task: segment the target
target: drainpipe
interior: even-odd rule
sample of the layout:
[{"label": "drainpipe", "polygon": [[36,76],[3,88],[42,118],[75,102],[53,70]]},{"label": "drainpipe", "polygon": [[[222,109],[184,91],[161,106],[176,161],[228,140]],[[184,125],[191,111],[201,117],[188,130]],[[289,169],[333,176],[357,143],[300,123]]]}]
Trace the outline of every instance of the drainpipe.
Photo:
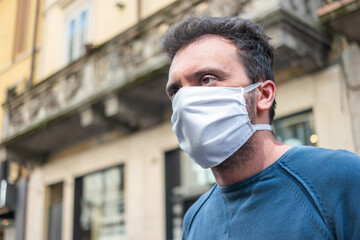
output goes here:
[{"label": "drainpipe", "polygon": [[30,77],[28,81],[28,89],[32,88],[34,75],[35,63],[36,43],[37,39],[37,38],[38,20],[39,16],[40,0],[37,0],[36,5],[35,22],[34,26],[33,41],[31,58],[31,62]]}]

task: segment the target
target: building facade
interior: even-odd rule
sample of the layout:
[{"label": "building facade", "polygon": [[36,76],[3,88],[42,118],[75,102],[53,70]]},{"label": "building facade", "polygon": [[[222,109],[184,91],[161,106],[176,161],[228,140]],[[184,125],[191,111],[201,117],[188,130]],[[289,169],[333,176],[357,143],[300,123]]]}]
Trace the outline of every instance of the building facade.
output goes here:
[{"label": "building facade", "polygon": [[[11,100],[11,98],[27,91],[37,83],[38,77],[38,69],[37,67],[41,41],[39,37],[42,31],[42,18],[40,14],[42,4],[41,0],[32,1],[24,0],[4,0],[0,2],[0,102],[3,104]],[[16,239],[22,239],[25,226],[24,215],[25,217],[26,191],[27,180],[28,175],[25,167],[15,162],[11,162],[7,157],[6,152],[3,148],[0,151],[1,170],[0,175],[0,239]],[[4,112],[2,107],[0,110],[0,120],[1,126],[3,126]],[[16,233],[16,226],[18,226],[18,233]],[[2,133],[3,127],[1,127],[0,132]]]},{"label": "building facade", "polygon": [[[26,26],[27,32],[35,30],[36,49],[28,56],[36,56],[33,66],[35,73],[24,87],[12,89],[15,84],[22,85],[21,81],[31,68],[17,69],[9,52],[16,52],[19,44],[15,33],[2,33],[16,38],[1,38],[8,57],[0,61],[0,95],[3,103],[2,132],[2,178],[11,182],[18,204],[10,208],[14,216],[0,215],[0,220],[12,221],[10,225],[3,221],[4,239],[64,239],[105,239],[180,239],[182,218],[188,207],[215,182],[210,171],[201,170],[179,147],[171,128],[171,104],[165,93],[169,60],[160,47],[162,36],[175,23],[189,16],[239,16],[248,18],[262,25],[275,49],[274,71],[277,88],[277,108],[273,128],[277,136],[284,142],[294,145],[311,145],[330,148],[343,148],[360,154],[360,109],[358,103],[360,99],[360,33],[355,22],[360,23],[360,1],[354,0],[335,1],[279,0],[188,0],[184,1],[164,0],[151,1],[147,0],[126,1],[74,0],[13,1],[3,0],[0,4],[0,14],[18,9],[26,2],[34,12],[38,9],[38,27]],[[11,192],[0,183],[0,203]],[[14,31],[17,27],[10,25],[6,31]],[[17,19],[8,14],[5,19]]]}]

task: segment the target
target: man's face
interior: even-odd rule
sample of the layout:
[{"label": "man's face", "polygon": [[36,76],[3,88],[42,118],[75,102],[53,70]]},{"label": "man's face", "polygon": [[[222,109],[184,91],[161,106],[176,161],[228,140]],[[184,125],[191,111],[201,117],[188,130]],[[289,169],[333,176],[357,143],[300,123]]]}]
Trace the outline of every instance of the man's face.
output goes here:
[{"label": "man's face", "polygon": [[170,98],[173,98],[179,88],[190,86],[209,86],[232,87],[245,87],[251,84],[251,82],[248,78],[243,67],[238,58],[236,47],[233,43],[226,39],[215,35],[205,35],[194,42],[180,49],[176,54],[172,62],[169,73],[169,78],[166,89]]},{"label": "man's face", "polygon": [[[213,35],[205,35],[194,42],[182,48],[176,54],[169,69],[169,78],[166,89],[170,98],[173,98],[176,93],[181,87],[196,86],[200,86],[237,87],[245,87],[251,85],[251,82],[247,76],[244,68],[239,60],[236,46],[230,41],[221,37]],[[243,146],[225,161],[213,169],[220,169],[231,168],[238,164],[245,163],[253,151],[253,142],[250,138]],[[255,124],[256,118],[256,111],[255,90],[245,95],[250,121]]]}]

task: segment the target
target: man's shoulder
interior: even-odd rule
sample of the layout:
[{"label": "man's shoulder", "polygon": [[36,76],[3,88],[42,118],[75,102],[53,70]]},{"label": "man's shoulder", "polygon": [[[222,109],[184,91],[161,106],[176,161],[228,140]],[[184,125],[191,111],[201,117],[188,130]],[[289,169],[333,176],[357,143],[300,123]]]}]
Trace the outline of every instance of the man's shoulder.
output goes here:
[{"label": "man's shoulder", "polygon": [[360,190],[360,163],[360,157],[355,154],[345,150],[332,150],[323,148],[311,147],[298,147],[278,164],[296,181],[305,187],[311,192],[313,188],[317,190],[317,195],[326,195],[331,193],[338,194],[342,194],[352,192],[355,190]]},{"label": "man's shoulder", "polygon": [[186,233],[191,227],[192,222],[195,217],[198,213],[201,208],[208,200],[214,192],[217,186],[216,183],[209,191],[200,196],[198,200],[188,209],[184,217],[183,228],[183,235],[186,235]]},{"label": "man's shoulder", "polygon": [[359,175],[360,165],[360,157],[355,154],[345,150],[334,150],[316,147],[302,146],[294,149],[291,154],[290,154],[281,161],[280,164],[291,170],[300,174],[311,174],[324,175],[331,174],[332,176],[336,176],[340,175],[345,177],[344,174],[348,175],[354,174]]},{"label": "man's shoulder", "polygon": [[293,150],[289,156],[279,163],[280,167],[287,171],[286,175],[304,189],[308,196],[313,202],[329,228],[335,233],[338,239],[359,239],[360,208],[357,207],[360,196],[360,157],[350,152],[343,150],[331,150],[322,148],[308,147],[298,147]]}]

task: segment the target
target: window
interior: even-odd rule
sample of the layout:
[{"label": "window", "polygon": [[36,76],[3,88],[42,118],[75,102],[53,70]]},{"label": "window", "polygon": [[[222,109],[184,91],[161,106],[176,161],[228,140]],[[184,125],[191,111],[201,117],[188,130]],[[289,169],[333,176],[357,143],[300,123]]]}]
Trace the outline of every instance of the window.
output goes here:
[{"label": "window", "polygon": [[53,240],[61,240],[62,238],[62,219],[63,197],[63,183],[60,183],[52,185],[49,188],[49,192],[50,198],[48,214],[49,214],[48,221],[49,219],[48,230],[48,238],[46,239]]},{"label": "window", "polygon": [[73,11],[68,15],[66,23],[67,27],[67,54],[66,58],[67,64],[75,60],[84,55],[85,51],[85,46],[89,41],[89,9],[88,5],[83,5],[85,6],[80,7]]},{"label": "window", "polygon": [[203,169],[199,166],[183,151],[178,149],[165,153],[165,167],[166,211],[166,239],[171,240],[181,239],[182,227],[182,220],[186,211],[198,198],[202,194],[209,190],[215,182],[213,175],[210,169]]},{"label": "window", "polygon": [[25,51],[26,49],[27,26],[25,25],[28,23],[29,19],[29,1],[27,0],[18,0],[17,3],[17,14],[15,34],[15,39],[13,52],[13,56],[14,58]]},{"label": "window", "polygon": [[85,10],[81,12],[80,21],[80,46],[83,46],[80,49],[80,53],[81,55],[84,54],[84,47],[86,43],[87,39],[88,25],[88,12],[89,11]]},{"label": "window", "polygon": [[69,33],[68,50],[68,60],[69,62],[74,59],[75,59],[74,46],[75,48],[75,19],[71,20],[69,27]]},{"label": "window", "polygon": [[274,132],[277,138],[285,143],[293,146],[300,145],[316,145],[318,139],[316,133],[315,135],[313,120],[313,115],[311,110],[299,113],[285,117],[274,120],[273,125]]},{"label": "window", "polygon": [[125,239],[126,235],[125,228],[125,207],[124,184],[124,166],[118,166],[78,178],[75,181],[75,198],[74,227],[74,240],[109,240],[116,239],[120,240]]}]

